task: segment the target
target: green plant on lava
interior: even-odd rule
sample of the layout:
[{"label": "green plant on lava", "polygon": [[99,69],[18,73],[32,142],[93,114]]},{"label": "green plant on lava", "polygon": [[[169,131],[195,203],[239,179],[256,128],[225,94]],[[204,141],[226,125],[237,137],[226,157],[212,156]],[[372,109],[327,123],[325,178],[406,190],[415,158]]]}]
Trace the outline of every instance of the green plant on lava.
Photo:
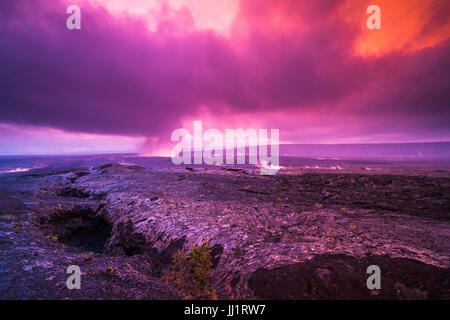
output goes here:
[{"label": "green plant on lava", "polygon": [[194,296],[209,295],[211,294],[210,285],[210,272],[212,265],[210,252],[209,245],[208,241],[201,246],[196,246],[187,254],[190,258],[191,272],[191,279],[193,288]]},{"label": "green plant on lava", "polygon": [[178,289],[178,294],[187,299],[191,298],[206,297],[212,299],[216,298],[215,290],[211,290],[210,274],[212,265],[209,246],[209,242],[207,241],[202,245],[193,247],[187,254],[180,250],[175,253],[172,258],[172,266],[165,275],[166,281]]},{"label": "green plant on lava", "polygon": [[172,265],[170,269],[166,272],[165,277],[168,283],[169,283],[178,289],[178,294],[183,297],[188,297],[191,291],[190,276],[190,264],[185,253],[180,250],[173,255],[172,260]]}]

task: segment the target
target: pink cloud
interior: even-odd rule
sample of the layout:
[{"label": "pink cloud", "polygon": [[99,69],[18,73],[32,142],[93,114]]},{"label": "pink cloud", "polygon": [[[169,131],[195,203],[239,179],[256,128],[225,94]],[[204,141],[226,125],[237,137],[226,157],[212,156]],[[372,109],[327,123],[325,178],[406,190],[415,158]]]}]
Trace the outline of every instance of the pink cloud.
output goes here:
[{"label": "pink cloud", "polygon": [[[52,127],[68,132],[139,137],[146,137],[149,149],[162,149],[169,141],[171,131],[198,119],[210,126],[221,128],[241,126],[255,126],[280,129],[283,141],[301,142],[405,140],[444,140],[450,138],[448,123],[450,119],[448,83],[450,79],[450,43],[448,39],[433,46],[412,52],[396,51],[377,57],[354,56],[353,49],[359,26],[348,24],[337,12],[340,1],[282,1],[266,2],[241,0],[238,12],[226,33],[211,28],[198,26],[201,15],[188,5],[164,6],[153,12],[154,29],[149,28],[148,19],[139,14],[117,14],[119,10],[82,2],[83,26],[80,31],[69,31],[65,27],[67,1],[18,0],[0,3],[0,77],[1,93],[0,122]],[[434,27],[426,24],[428,32]]]}]

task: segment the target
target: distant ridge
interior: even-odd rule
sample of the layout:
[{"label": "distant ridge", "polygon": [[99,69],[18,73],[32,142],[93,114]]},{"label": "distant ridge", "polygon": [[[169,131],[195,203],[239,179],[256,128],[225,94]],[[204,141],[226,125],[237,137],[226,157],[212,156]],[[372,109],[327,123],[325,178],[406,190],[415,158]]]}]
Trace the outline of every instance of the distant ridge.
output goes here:
[{"label": "distant ridge", "polygon": [[365,159],[380,158],[403,159],[450,159],[450,142],[431,142],[429,143],[392,143],[370,144],[286,144],[280,145],[280,156],[305,157],[320,157],[329,158],[352,159]]}]

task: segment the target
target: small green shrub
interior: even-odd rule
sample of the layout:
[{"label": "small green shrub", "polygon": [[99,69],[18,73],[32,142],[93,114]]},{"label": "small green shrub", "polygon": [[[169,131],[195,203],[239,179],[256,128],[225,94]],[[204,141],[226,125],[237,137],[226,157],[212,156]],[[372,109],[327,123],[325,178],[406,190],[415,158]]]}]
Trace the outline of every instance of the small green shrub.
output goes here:
[{"label": "small green shrub", "polygon": [[172,258],[172,265],[165,275],[166,281],[178,289],[178,294],[187,299],[201,297],[207,297],[212,299],[216,298],[215,290],[211,290],[210,275],[212,264],[209,246],[209,242],[207,240],[202,246],[194,246],[187,254],[180,250],[175,253]]},{"label": "small green shrub", "polygon": [[185,253],[180,250],[173,255],[172,260],[172,265],[171,269],[167,272],[165,276],[167,281],[172,285],[178,289],[178,295],[185,297],[189,296],[191,291],[190,284],[190,270],[191,268],[189,262]]}]

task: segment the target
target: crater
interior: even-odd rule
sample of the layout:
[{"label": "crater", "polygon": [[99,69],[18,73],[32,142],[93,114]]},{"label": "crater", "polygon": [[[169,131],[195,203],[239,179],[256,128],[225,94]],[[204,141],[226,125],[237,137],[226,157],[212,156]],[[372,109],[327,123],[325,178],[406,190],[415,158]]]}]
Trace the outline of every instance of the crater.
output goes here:
[{"label": "crater", "polygon": [[99,253],[103,252],[110,237],[112,228],[110,224],[102,217],[97,215],[97,212],[90,207],[81,206],[77,206],[72,209],[58,212],[58,214],[52,216],[46,221],[40,221],[42,226],[43,224],[48,231],[48,232],[59,241],[69,246],[80,248],[86,251]]}]

